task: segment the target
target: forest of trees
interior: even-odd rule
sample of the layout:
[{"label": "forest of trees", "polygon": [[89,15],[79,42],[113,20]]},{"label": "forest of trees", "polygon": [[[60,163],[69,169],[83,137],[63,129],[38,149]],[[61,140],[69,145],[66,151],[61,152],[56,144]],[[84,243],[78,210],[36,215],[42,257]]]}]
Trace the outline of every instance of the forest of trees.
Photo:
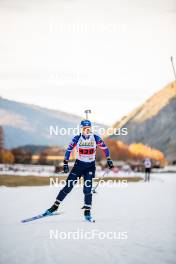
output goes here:
[{"label": "forest of trees", "polygon": [[[108,138],[105,141],[110,150],[111,154],[111,158],[114,160],[121,160],[125,161],[134,160],[142,160],[147,157],[158,163],[163,166],[163,164],[164,166],[167,162],[164,155],[161,151],[154,149],[141,143],[135,143],[128,145],[124,143],[121,141],[115,141]],[[103,156],[103,154],[99,149],[97,154],[99,161]]]}]

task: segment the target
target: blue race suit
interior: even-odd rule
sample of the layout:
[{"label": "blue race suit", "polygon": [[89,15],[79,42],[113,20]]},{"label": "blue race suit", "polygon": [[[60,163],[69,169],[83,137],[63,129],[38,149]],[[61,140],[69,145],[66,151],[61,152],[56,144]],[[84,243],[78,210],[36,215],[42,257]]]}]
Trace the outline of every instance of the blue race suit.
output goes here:
[{"label": "blue race suit", "polygon": [[65,160],[69,160],[71,152],[75,146],[76,148],[76,160],[74,166],[71,171],[66,181],[66,185],[64,187],[59,193],[56,199],[59,202],[63,201],[64,199],[67,195],[72,189],[80,177],[83,176],[84,180],[84,185],[83,189],[84,195],[84,205],[91,208],[92,200],[92,192],[91,194],[92,186],[92,180],[95,176],[95,169],[96,171],[95,165],[96,149],[98,145],[104,152],[106,157],[110,156],[109,150],[102,139],[97,135],[91,133],[90,135],[85,137],[85,136],[81,134],[74,137],[68,147],[65,154]]}]

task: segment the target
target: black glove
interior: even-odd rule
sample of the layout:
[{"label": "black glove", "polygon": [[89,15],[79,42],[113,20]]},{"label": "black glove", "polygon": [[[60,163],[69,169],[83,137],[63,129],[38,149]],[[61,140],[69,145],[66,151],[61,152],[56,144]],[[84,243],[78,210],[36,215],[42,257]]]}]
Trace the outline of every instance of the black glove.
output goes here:
[{"label": "black glove", "polygon": [[68,173],[69,171],[68,161],[66,160],[64,160],[64,162],[63,169],[64,173]]},{"label": "black glove", "polygon": [[107,158],[107,162],[109,169],[110,169],[114,168],[113,161],[109,158]]}]

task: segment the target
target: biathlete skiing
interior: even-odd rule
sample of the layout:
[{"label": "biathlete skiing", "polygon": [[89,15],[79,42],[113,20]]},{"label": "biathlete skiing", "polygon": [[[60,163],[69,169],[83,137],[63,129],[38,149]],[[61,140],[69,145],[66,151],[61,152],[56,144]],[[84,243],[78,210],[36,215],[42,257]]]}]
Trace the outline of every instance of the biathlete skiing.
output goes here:
[{"label": "biathlete skiing", "polygon": [[63,189],[61,189],[54,203],[54,204],[44,213],[48,215],[58,210],[60,204],[70,192],[73,188],[79,178],[83,175],[84,183],[83,189],[84,197],[84,205],[82,209],[84,209],[84,214],[85,220],[89,221],[93,221],[91,214],[92,198],[92,182],[95,175],[96,166],[95,163],[97,145],[101,149],[102,149],[107,159],[107,164],[110,170],[113,168],[113,162],[110,157],[110,152],[108,148],[100,137],[92,132],[91,127],[91,122],[88,120],[82,120],[81,123],[81,133],[73,138],[66,151],[64,159],[64,165],[63,167],[64,173],[69,173],[69,168],[68,163],[70,156],[72,150],[76,147],[76,160],[72,169],[67,178],[66,183]]}]

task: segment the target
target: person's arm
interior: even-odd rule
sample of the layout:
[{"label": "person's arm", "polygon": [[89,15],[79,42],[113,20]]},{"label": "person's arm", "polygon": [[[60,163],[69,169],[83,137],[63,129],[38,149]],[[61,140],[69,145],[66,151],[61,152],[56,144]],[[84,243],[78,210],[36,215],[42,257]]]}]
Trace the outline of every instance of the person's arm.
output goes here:
[{"label": "person's arm", "polygon": [[107,159],[107,163],[110,169],[114,167],[113,164],[113,162],[110,157],[110,153],[109,149],[106,145],[104,141],[97,135],[94,135],[96,143],[100,149],[102,149]]},{"label": "person's arm", "polygon": [[74,137],[71,142],[68,146],[68,147],[65,153],[64,160],[68,161],[70,157],[70,155],[72,151],[77,144],[78,141],[80,137],[80,135],[78,135]]},{"label": "person's arm", "polygon": [[71,142],[68,146],[68,147],[65,153],[64,160],[64,164],[63,169],[65,173],[68,173],[69,172],[69,168],[68,163],[70,156],[71,152],[77,144],[78,141],[80,137],[80,135],[78,135],[74,137]]},{"label": "person's arm", "polygon": [[106,158],[110,158],[110,152],[104,141],[97,135],[94,135],[96,143],[100,149],[102,149],[106,157]]}]

